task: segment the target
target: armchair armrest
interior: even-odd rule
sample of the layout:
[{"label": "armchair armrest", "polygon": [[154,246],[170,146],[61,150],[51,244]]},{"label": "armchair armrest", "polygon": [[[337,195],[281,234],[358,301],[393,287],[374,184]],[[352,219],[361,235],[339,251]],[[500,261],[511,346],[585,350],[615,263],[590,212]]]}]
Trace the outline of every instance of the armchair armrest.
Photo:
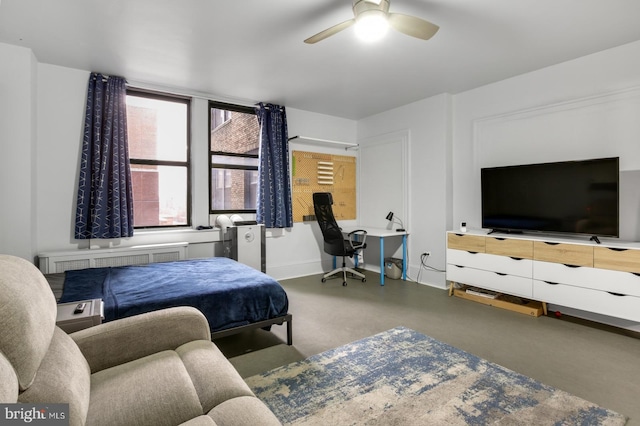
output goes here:
[{"label": "armchair armrest", "polygon": [[365,247],[366,238],[367,232],[366,230],[359,229],[350,232],[346,235],[350,238],[348,239],[352,249],[357,250]]},{"label": "armchair armrest", "polygon": [[165,350],[173,350],[185,343],[196,340],[211,340],[210,330],[207,320],[199,310],[191,307],[175,307],[138,315],[106,323],[72,333],[69,336],[74,340],[87,360],[92,373],[124,363]]}]

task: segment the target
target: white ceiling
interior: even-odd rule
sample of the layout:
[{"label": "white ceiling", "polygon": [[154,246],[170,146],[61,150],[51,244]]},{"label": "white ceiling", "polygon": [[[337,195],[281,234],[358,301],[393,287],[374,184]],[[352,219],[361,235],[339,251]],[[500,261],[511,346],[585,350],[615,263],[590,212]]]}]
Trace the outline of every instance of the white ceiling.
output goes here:
[{"label": "white ceiling", "polygon": [[353,27],[314,45],[302,43],[307,37],[352,17],[351,0],[4,0],[0,4],[0,42],[31,48],[39,62],[123,76],[129,80],[211,95],[214,99],[249,104],[260,101],[277,103],[288,107],[353,119],[358,119],[443,92],[456,93],[640,39],[640,0],[391,0],[390,11],[418,16],[440,26],[440,31],[428,42],[391,31],[383,41],[366,45],[355,38]]}]

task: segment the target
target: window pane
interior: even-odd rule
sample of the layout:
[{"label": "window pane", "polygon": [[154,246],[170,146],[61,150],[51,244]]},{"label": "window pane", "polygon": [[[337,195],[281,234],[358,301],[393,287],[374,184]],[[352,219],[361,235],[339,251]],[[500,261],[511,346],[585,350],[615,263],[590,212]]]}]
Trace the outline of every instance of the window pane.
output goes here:
[{"label": "window pane", "polygon": [[135,159],[181,161],[187,161],[187,104],[182,102],[170,101],[131,95],[127,95],[127,110],[129,149],[130,158]]},{"label": "window pane", "polygon": [[213,168],[211,172],[211,190],[212,210],[256,210],[256,201],[258,174],[256,170],[246,170],[217,168]]},{"label": "window pane", "polygon": [[187,225],[187,168],[180,166],[163,166],[131,164],[134,199],[134,222],[136,227],[147,226]]},{"label": "window pane", "polygon": [[216,164],[236,165],[247,166],[258,167],[259,163],[258,158],[237,157],[233,156],[217,155],[212,155],[211,163]]},{"label": "window pane", "polygon": [[[224,110],[211,108],[211,151],[248,154],[258,154],[259,144],[258,145],[259,127],[256,114]],[[224,119],[219,117],[228,117],[221,125],[220,121]]]}]

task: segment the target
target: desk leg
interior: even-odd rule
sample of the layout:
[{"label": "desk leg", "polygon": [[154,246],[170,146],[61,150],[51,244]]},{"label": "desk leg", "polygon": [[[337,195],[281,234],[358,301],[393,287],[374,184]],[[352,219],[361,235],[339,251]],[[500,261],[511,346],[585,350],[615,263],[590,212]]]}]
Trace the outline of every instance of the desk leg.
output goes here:
[{"label": "desk leg", "polygon": [[406,281],[407,275],[407,236],[405,233],[402,238],[403,248],[402,269],[402,279]]},{"label": "desk leg", "polygon": [[380,282],[381,286],[384,286],[384,278],[385,274],[384,263],[384,237],[380,237],[379,239],[380,243]]}]

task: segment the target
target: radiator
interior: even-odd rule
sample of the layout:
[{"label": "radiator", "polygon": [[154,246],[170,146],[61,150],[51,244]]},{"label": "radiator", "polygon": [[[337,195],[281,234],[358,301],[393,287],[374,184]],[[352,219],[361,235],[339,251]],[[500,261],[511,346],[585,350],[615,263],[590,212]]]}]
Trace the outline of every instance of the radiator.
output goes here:
[{"label": "radiator", "polygon": [[43,253],[39,255],[39,267],[42,273],[47,274],[64,272],[70,270],[90,268],[123,266],[182,260],[186,259],[187,242],[145,245],[117,248],[75,250]]}]

